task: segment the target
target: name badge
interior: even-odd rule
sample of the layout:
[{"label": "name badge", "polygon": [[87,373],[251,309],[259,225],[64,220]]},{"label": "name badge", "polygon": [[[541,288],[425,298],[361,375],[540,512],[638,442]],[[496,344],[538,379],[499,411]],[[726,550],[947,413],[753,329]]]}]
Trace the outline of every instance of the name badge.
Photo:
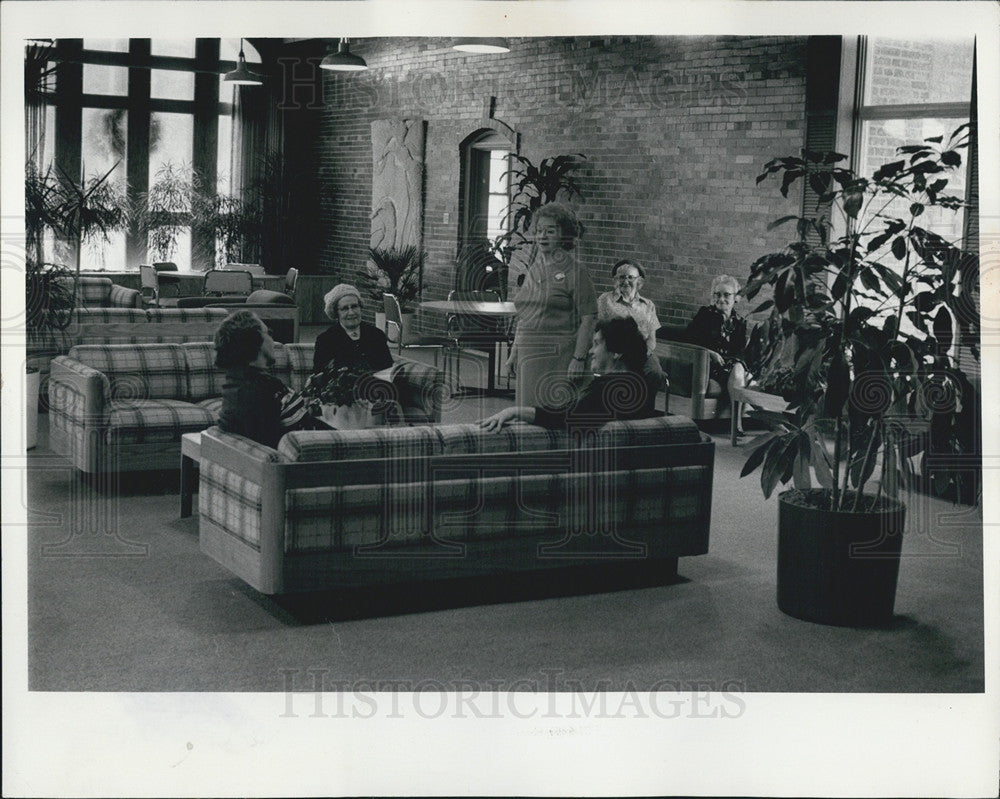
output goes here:
[{"label": "name badge", "polygon": [[554,280],[557,281],[563,281],[565,278],[565,273],[561,272],[557,272],[554,276]]}]

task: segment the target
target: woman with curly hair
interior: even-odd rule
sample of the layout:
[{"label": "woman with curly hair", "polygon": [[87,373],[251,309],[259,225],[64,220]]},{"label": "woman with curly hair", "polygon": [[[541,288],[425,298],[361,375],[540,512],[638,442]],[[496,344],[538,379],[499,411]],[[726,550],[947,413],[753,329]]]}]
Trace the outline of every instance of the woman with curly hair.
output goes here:
[{"label": "woman with curly hair", "polygon": [[535,212],[531,223],[534,251],[514,300],[517,311],[517,330],[506,368],[516,372],[516,401],[519,406],[554,405],[566,399],[573,378],[584,374],[597,311],[594,289],[587,271],[578,261],[574,250],[581,231],[575,214],[562,203],[553,202],[544,205]]},{"label": "woman with curly hair", "polygon": [[614,420],[647,418],[656,414],[653,405],[658,385],[643,373],[647,358],[646,343],[634,319],[628,317],[601,321],[596,324],[589,351],[590,362],[596,375],[574,402],[560,409],[541,406],[517,406],[509,407],[479,422],[480,426],[489,431],[496,431],[509,422],[519,420],[550,428],[573,430],[593,429]]},{"label": "woman with curly hair", "polygon": [[267,446],[276,447],[281,437],[289,430],[325,428],[324,424],[307,415],[304,399],[267,371],[275,362],[275,344],[266,326],[256,315],[246,309],[229,315],[220,325],[215,336],[216,366],[226,371],[226,378],[222,388],[222,404],[217,425],[224,431],[244,436]]}]

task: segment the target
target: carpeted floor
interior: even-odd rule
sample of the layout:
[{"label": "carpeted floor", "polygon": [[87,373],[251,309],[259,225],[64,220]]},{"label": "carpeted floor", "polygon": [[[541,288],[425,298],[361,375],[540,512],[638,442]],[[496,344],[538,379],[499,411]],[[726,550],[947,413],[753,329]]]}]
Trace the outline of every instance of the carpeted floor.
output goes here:
[{"label": "carpeted floor", "polygon": [[[102,498],[72,479],[67,464],[47,449],[46,418],[42,415],[40,445],[29,456],[29,686],[40,691],[249,691],[312,690],[317,673],[327,688],[362,681],[364,685],[447,688],[469,679],[486,689],[700,689],[762,691],[979,692],[984,684],[982,523],[979,509],[950,505],[923,497],[910,505],[894,622],[886,629],[846,629],[812,624],[782,615],[775,603],[776,500],[763,501],[756,478],[738,479],[745,454],[718,431],[710,553],[680,560],[680,581],[659,586],[640,574],[580,571],[492,580],[409,585],[387,590],[327,594],[277,600],[259,595],[199,551],[196,518],[180,520],[176,472],[126,476]],[[507,401],[470,399],[451,411],[446,421],[479,418]]]}]

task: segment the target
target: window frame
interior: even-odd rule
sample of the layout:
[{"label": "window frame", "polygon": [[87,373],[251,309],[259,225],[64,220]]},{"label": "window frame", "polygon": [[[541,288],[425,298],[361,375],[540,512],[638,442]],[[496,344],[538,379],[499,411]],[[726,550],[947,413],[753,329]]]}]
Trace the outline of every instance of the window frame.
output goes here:
[{"label": "window frame", "polygon": [[[217,186],[219,116],[235,116],[235,104],[220,97],[220,75],[236,67],[236,62],[220,58],[222,40],[197,38],[194,58],[151,55],[151,39],[130,38],[128,52],[114,52],[84,48],[82,39],[58,39],[50,58],[59,67],[55,86],[45,102],[55,108],[54,162],[69,175],[82,176],[83,109],[124,109],[128,115],[125,167],[128,200],[133,203],[150,188],[149,135],[153,113],[174,113],[192,116],[192,167],[200,172],[211,185]],[[126,95],[118,96],[83,92],[83,65],[123,67],[128,70]],[[181,71],[194,74],[194,95],[191,101],[151,97],[151,69]],[[214,261],[215,236],[191,227],[191,268],[211,268]],[[135,270],[138,264],[148,262],[148,231],[126,229],[125,271]],[[239,136],[239,126],[232,125],[232,136]]]}]

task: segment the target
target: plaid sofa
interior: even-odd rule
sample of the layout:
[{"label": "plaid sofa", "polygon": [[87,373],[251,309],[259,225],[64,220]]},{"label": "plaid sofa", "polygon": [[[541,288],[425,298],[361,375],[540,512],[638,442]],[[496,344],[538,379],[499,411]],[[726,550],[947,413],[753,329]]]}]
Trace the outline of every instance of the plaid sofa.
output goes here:
[{"label": "plaid sofa", "polygon": [[78,304],[84,307],[118,308],[143,308],[141,292],[135,289],[131,289],[114,283],[110,278],[82,276],[77,282],[78,290]]},{"label": "plaid sofa", "polygon": [[[49,385],[51,449],[69,459],[75,467],[87,473],[178,468],[181,435],[201,431],[217,422],[225,373],[214,366],[215,348],[210,341],[129,345],[121,344],[73,346],[68,355],[54,358]],[[437,370],[412,361],[398,363],[393,378],[407,422],[439,421],[443,375]],[[300,389],[312,372],[313,344],[276,346],[276,362],[271,372],[292,388]]]},{"label": "plaid sofa", "polygon": [[273,594],[439,577],[453,577],[608,561],[644,561],[666,578],[676,575],[677,558],[708,551],[714,445],[687,417],[667,416],[614,423],[582,436],[522,423],[489,434],[474,424],[460,424],[286,434],[275,450],[211,427],[203,433],[200,454],[199,530],[201,549],[261,593]]},{"label": "plaid sofa", "polygon": [[27,363],[41,372],[41,397],[47,397],[47,386],[52,359],[59,355],[67,355],[74,346],[100,344],[178,343],[192,341],[212,341],[216,330],[228,312],[223,308],[175,309],[108,307],[82,307],[75,310],[69,325],[64,330],[49,330],[29,335],[26,347]]}]

